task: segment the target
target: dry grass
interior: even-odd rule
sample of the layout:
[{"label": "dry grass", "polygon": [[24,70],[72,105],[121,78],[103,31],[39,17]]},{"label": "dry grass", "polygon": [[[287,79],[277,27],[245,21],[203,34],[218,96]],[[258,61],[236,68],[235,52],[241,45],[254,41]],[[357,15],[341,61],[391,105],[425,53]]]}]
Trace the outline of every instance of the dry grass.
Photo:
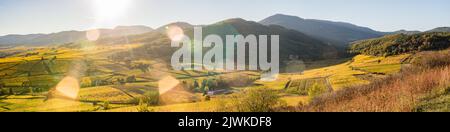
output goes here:
[{"label": "dry grass", "polygon": [[421,100],[434,91],[438,91],[447,88],[450,84],[450,69],[449,64],[450,52],[446,51],[442,52],[427,53],[419,56],[420,60],[411,67],[406,69],[401,73],[391,76],[385,79],[379,80],[367,85],[351,87],[332,93],[326,94],[313,99],[309,105],[297,107],[297,111],[308,111],[331,112],[409,112],[414,111],[415,107],[421,102]]}]

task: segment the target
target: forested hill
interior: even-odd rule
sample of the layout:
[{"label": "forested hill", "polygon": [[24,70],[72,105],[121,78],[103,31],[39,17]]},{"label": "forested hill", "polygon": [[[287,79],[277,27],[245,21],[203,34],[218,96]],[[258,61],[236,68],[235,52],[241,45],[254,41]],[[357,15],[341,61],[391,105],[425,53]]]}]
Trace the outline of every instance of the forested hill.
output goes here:
[{"label": "forested hill", "polygon": [[428,33],[422,33],[410,35],[402,34],[388,35],[380,38],[364,40],[355,42],[351,44],[350,49],[349,49],[351,53],[360,54],[381,56],[385,56],[396,55],[406,53],[418,52],[422,51],[433,50],[440,50],[445,49],[450,47],[450,33],[446,32],[430,32]]}]

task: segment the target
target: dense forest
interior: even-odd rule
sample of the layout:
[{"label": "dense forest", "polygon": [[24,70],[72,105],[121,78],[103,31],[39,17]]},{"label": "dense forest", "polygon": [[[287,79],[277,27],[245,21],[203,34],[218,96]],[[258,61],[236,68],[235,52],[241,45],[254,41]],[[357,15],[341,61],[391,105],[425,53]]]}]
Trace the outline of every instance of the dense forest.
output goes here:
[{"label": "dense forest", "polygon": [[350,46],[350,53],[359,54],[371,55],[380,56],[387,56],[416,52],[432,50],[441,50],[450,47],[450,33],[436,32],[431,33],[423,33],[410,35],[402,34],[388,35],[380,38],[364,40],[355,42]]}]

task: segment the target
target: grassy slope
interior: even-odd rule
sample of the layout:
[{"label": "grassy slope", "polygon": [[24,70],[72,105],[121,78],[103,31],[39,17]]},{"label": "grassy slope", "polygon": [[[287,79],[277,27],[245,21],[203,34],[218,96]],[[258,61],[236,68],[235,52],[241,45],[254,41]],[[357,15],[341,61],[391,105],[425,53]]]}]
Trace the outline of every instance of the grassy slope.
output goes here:
[{"label": "grassy slope", "polygon": [[413,59],[413,65],[403,69],[401,73],[366,85],[351,87],[321,96],[313,99],[311,104],[299,107],[298,111],[361,111],[388,112],[397,111],[401,112],[420,111],[448,111],[450,102],[449,98],[450,74],[450,61],[447,59],[450,58],[450,50],[445,51],[429,52],[420,53],[416,57],[420,59]]},{"label": "grassy slope", "polygon": [[420,100],[414,111],[421,112],[450,112],[450,86],[445,89],[441,89],[440,91],[437,91],[433,94],[431,94],[424,98]]}]

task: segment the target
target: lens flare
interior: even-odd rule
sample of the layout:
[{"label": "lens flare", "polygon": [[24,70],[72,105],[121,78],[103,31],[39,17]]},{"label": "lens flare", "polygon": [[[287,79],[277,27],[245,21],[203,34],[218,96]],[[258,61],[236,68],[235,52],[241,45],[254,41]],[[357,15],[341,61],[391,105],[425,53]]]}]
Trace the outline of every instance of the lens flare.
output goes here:
[{"label": "lens flare", "polygon": [[80,85],[78,79],[68,76],[70,77],[66,77],[59,82],[56,87],[56,91],[64,96],[69,98],[72,99],[76,99],[78,95],[80,89]]},{"label": "lens flare", "polygon": [[183,29],[178,26],[167,26],[166,29],[167,36],[173,41],[178,41],[182,40],[185,35]]},{"label": "lens flare", "polygon": [[158,82],[159,90],[159,92],[161,95],[173,89],[179,85],[180,83],[180,81],[175,78],[171,76],[166,76],[168,77],[165,77]]},{"label": "lens flare", "polygon": [[87,40],[91,41],[95,41],[99,39],[100,35],[100,31],[96,29],[92,30],[86,31],[86,36]]}]

